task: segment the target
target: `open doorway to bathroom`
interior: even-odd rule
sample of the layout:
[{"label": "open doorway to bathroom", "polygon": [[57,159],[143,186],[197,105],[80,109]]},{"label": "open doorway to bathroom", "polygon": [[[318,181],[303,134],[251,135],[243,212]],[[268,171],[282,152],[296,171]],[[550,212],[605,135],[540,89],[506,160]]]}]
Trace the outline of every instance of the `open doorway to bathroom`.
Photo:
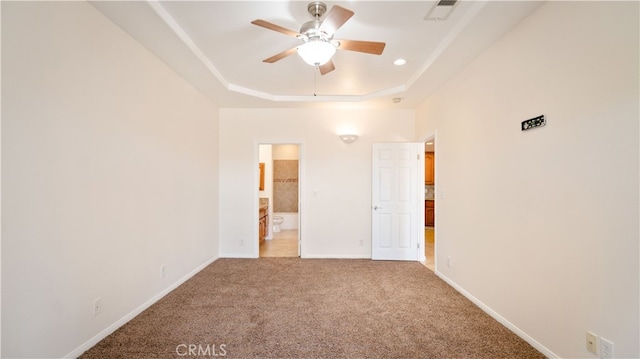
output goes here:
[{"label": "open doorway to bathroom", "polygon": [[425,142],[425,154],[424,158],[425,166],[425,216],[424,220],[425,224],[424,231],[425,229],[425,265],[434,272],[435,268],[435,178],[435,136],[428,138]]},{"label": "open doorway to bathroom", "polygon": [[259,149],[259,165],[261,182],[259,194],[260,208],[260,220],[259,257],[300,257],[300,233],[299,229],[300,217],[299,205],[300,181],[300,144],[260,144]]}]

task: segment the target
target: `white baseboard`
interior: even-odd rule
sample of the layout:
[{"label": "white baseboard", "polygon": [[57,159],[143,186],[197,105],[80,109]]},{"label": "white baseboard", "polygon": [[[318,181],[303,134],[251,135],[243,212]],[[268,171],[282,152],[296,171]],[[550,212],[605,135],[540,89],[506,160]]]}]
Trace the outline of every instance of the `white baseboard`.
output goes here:
[{"label": "white baseboard", "polygon": [[209,265],[217,260],[220,257],[213,257],[184,276],[177,281],[166,288],[132,311],[108,327],[103,330],[88,341],[83,344],[64,357],[65,358],[76,358],[89,349],[94,346],[103,339],[128,322],[155,303],[182,284]]},{"label": "white baseboard", "polygon": [[548,358],[559,358],[559,356],[554,353],[543,345],[528,335],[523,331],[496,312],[477,298],[472,295],[452,280],[443,274],[442,272],[436,271],[435,274],[444,281],[464,296],[489,315],[507,328],[522,339],[524,340]]}]

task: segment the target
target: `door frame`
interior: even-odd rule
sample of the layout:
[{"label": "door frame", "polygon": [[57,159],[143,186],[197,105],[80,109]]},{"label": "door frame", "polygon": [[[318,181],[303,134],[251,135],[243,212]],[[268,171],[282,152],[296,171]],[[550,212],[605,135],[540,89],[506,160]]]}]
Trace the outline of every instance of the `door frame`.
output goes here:
[{"label": "door frame", "polygon": [[[304,167],[304,142],[299,139],[295,140],[259,140],[254,143],[254,168],[258,168],[260,161],[260,145],[297,145],[298,147],[298,235],[297,239],[298,247],[298,257],[303,258],[302,252],[303,246],[302,242],[304,237],[303,234],[303,214],[305,210],[302,198],[305,179]],[[260,178],[259,171],[254,171],[254,194],[255,214],[253,224],[255,229],[254,238],[258,239],[259,233],[258,227],[259,225],[259,203],[260,193],[259,188]],[[273,210],[273,203],[269,203],[269,232],[272,236]],[[260,258],[260,250],[259,245],[254,246],[253,258]]]}]

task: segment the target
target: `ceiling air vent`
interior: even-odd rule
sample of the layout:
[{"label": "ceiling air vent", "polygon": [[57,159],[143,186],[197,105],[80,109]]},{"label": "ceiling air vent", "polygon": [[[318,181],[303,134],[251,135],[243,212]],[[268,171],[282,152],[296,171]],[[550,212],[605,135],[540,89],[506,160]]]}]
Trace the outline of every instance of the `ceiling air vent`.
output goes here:
[{"label": "ceiling air vent", "polygon": [[458,1],[456,0],[441,0],[436,3],[426,16],[424,20],[433,21],[443,21],[447,19],[455,7]]}]

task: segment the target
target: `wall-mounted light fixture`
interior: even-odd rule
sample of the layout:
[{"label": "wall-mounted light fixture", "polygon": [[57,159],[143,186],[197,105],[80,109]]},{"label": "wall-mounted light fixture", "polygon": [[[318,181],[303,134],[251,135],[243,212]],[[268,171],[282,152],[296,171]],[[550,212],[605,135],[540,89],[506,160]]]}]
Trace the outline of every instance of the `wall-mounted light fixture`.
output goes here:
[{"label": "wall-mounted light fixture", "polygon": [[338,137],[344,142],[348,144],[353,142],[357,140],[359,137],[358,135],[352,134],[343,134]]}]

